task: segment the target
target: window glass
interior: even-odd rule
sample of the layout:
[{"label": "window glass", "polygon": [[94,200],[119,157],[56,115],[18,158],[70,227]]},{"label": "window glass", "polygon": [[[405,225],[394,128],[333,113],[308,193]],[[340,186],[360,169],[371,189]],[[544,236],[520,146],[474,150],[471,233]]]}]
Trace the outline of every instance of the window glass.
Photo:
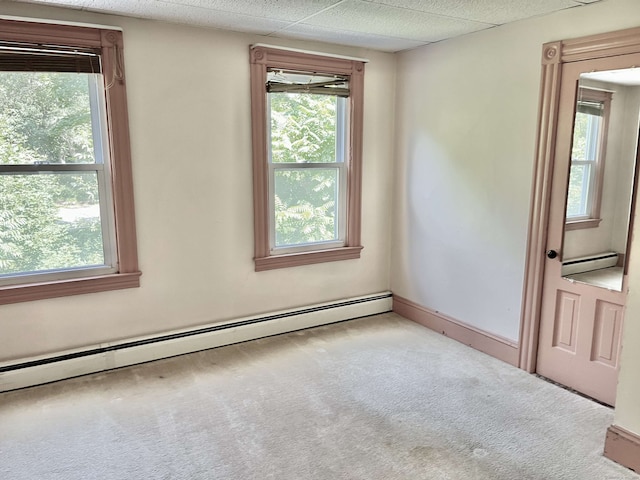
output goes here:
[{"label": "window glass", "polygon": [[275,172],[275,241],[276,247],[317,242],[334,241],[338,239],[339,172],[337,168],[331,169],[324,168],[318,169],[280,169]]},{"label": "window glass", "polygon": [[601,103],[586,103],[579,103],[575,118],[568,194],[567,201],[567,218],[590,217],[592,209],[595,185],[596,166],[600,150],[601,131],[603,122],[602,114],[603,108]]},{"label": "window glass", "polygon": [[12,277],[90,268],[111,269],[114,257],[112,241],[113,225],[106,213],[111,209],[108,193],[108,171],[103,163],[100,98],[97,93],[102,76],[97,74],[54,72],[0,72],[0,160],[0,260],[0,284],[11,282]]},{"label": "window glass", "polygon": [[0,164],[26,164],[47,163],[58,164],[95,163],[90,94],[90,80],[95,82],[96,74],[49,72],[0,72],[0,157]]},{"label": "window glass", "polygon": [[320,163],[337,161],[336,157],[337,143],[337,132],[338,96],[300,93],[269,93],[271,118],[271,161],[275,163]]},{"label": "window glass", "polygon": [[341,221],[345,215],[344,194],[345,186],[340,171],[344,168],[348,87],[348,81],[341,77],[325,76],[298,72],[293,73],[269,72],[267,86],[268,108],[270,118],[269,129],[270,188],[272,201],[270,218],[271,230],[271,251],[288,252],[298,247],[334,242],[334,246],[344,245],[344,225]]},{"label": "window glass", "polygon": [[567,201],[567,218],[576,217],[589,215],[587,209],[589,197],[589,190],[588,186],[591,178],[591,165],[587,164],[578,165],[577,163],[571,166],[569,186]]},{"label": "window glass", "polygon": [[79,174],[69,173],[48,173],[33,175],[16,174],[12,175],[0,175],[0,251],[0,275],[105,265],[97,179],[96,172]]},{"label": "window glass", "polygon": [[572,161],[596,161],[598,153],[598,142],[602,119],[600,114],[587,113],[579,111],[576,114],[572,152]]}]

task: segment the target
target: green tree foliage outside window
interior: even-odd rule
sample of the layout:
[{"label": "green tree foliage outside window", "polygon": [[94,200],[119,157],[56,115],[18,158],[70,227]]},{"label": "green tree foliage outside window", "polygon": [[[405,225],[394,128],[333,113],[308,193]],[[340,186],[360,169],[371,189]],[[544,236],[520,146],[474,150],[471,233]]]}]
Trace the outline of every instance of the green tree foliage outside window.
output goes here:
[{"label": "green tree foliage outside window", "polygon": [[[343,159],[336,159],[337,141],[337,113],[339,100],[337,96],[297,93],[271,93],[270,97],[271,119],[271,161],[275,164],[288,164],[286,168],[275,169],[274,188],[276,246],[282,246],[336,240],[338,235],[338,214],[337,210],[340,180],[340,172],[336,162]],[[296,168],[295,164],[327,164],[321,168]]]},{"label": "green tree foliage outside window", "polygon": [[[0,173],[0,271],[2,275],[105,264],[99,212],[97,172],[86,172],[26,173],[6,172]],[[86,164],[95,162],[89,96],[88,74],[51,73],[1,72],[0,77],[0,165],[59,164]]]},{"label": "green tree foliage outside window", "polygon": [[573,217],[588,216],[593,193],[591,190],[593,185],[593,177],[597,160],[599,132],[602,124],[602,117],[577,111],[575,117],[571,161],[567,201],[567,218]]}]

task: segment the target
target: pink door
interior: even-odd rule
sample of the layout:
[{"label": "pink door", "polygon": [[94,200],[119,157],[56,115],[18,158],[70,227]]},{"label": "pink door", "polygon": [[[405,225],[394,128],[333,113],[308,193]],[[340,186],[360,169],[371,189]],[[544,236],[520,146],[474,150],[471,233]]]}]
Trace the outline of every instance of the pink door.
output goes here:
[{"label": "pink door", "polygon": [[615,403],[621,335],[627,287],[626,265],[628,261],[629,226],[633,211],[638,149],[638,124],[640,116],[640,70],[631,66],[640,64],[640,55],[636,54],[563,64],[551,194],[537,363],[537,373],[610,405]]}]

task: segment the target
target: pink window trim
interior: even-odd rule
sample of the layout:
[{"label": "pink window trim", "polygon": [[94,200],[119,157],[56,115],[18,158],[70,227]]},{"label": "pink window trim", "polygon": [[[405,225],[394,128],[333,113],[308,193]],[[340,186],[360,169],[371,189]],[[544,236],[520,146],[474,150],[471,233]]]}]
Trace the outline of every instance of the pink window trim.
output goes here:
[{"label": "pink window trim", "polygon": [[[361,196],[364,62],[350,59],[258,46],[250,48],[253,161],[254,229],[254,258],[256,271],[359,258],[361,249]],[[282,255],[271,255],[269,244],[269,208],[266,124],[267,119],[265,86],[268,68],[278,68],[308,72],[350,75],[351,124],[350,129],[350,154],[348,159],[346,240],[344,247]]]},{"label": "pink window trim", "polygon": [[[0,20],[0,41],[18,41],[36,43],[51,43],[59,45],[100,48],[105,82],[110,85],[106,92],[107,124],[111,159],[112,181],[118,269],[117,273],[94,277],[11,285],[0,287],[0,305],[73,295],[136,287],[140,286],[137,251],[129,131],[123,56],[123,36],[121,31],[80,26],[61,25],[11,20]],[[112,72],[119,72],[118,77],[114,79]]]}]

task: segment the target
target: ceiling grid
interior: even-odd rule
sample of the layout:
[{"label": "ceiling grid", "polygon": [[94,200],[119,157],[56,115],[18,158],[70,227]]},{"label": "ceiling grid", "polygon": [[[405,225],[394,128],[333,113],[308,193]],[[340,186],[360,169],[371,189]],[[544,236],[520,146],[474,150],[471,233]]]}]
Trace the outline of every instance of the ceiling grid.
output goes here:
[{"label": "ceiling grid", "polygon": [[578,7],[602,0],[343,0],[16,0],[21,2],[53,5],[85,10],[259,34],[267,36],[318,41],[392,52],[405,50],[508,23],[565,9]]}]

